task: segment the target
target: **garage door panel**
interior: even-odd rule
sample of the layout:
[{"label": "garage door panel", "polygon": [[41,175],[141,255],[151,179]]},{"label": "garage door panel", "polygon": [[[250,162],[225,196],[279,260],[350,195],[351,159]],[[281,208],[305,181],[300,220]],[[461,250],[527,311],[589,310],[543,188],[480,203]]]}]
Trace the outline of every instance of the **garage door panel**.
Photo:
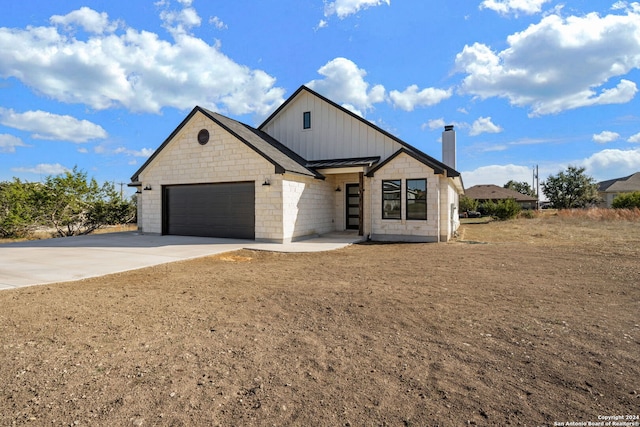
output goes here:
[{"label": "garage door panel", "polygon": [[174,186],[164,187],[164,234],[232,238],[255,239],[255,182],[243,182],[241,183],[209,184]]}]

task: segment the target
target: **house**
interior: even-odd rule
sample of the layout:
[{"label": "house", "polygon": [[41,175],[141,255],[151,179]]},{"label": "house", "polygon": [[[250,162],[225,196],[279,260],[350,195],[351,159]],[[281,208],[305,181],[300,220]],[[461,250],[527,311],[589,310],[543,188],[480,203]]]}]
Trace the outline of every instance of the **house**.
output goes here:
[{"label": "house", "polygon": [[488,201],[499,202],[497,201],[508,199],[514,199],[524,209],[536,209],[538,200],[536,197],[529,196],[513,190],[495,185],[477,185],[465,190],[465,196],[469,198],[477,200],[481,203]]},{"label": "house", "polygon": [[634,174],[626,177],[599,182],[597,185],[598,187],[598,195],[602,200],[602,204],[604,207],[611,208],[613,200],[619,195],[625,193],[637,192],[640,191],[640,171]]},{"label": "house", "polygon": [[336,231],[350,230],[373,240],[433,242],[450,240],[458,226],[458,198],[464,191],[460,173],[455,170],[455,130],[449,125],[443,133],[443,152],[448,158],[445,163],[437,160],[303,85],[256,129],[197,105],[132,177],[131,186],[137,187],[139,230],[144,233],[186,235],[250,239],[269,242],[290,242]]}]

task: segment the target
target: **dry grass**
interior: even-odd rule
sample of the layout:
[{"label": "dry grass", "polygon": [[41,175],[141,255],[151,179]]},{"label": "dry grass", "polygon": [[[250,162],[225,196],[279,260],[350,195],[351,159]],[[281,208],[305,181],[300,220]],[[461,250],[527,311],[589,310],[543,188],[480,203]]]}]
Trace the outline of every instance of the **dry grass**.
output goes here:
[{"label": "dry grass", "polygon": [[[54,230],[36,230],[31,233],[28,237],[15,239],[7,238],[0,238],[0,244],[7,243],[31,240],[41,240],[53,238],[56,238],[56,234]],[[90,234],[101,234],[118,232],[122,232],[137,231],[137,224],[126,224],[120,225],[108,226],[97,230]]]},{"label": "dry grass", "polygon": [[504,222],[468,223],[461,225],[459,241],[490,242],[494,243],[525,242],[532,244],[548,246],[569,245],[600,245],[604,242],[614,243],[619,248],[627,248],[631,250],[635,247],[640,246],[640,210],[597,209],[551,210],[537,212],[533,218],[520,218]]}]

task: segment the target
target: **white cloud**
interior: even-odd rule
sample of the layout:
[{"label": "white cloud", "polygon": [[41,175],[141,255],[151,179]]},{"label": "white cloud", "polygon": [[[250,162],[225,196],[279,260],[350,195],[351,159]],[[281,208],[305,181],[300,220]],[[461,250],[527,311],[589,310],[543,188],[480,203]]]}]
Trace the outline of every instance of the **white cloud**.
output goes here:
[{"label": "white cloud", "polygon": [[16,147],[28,147],[21,139],[13,135],[7,134],[0,134],[0,153],[13,153],[16,151]]},{"label": "white cloud", "polygon": [[528,182],[532,182],[532,167],[510,164],[506,165],[492,165],[480,167],[471,171],[466,171],[461,173],[465,188],[469,188],[476,185],[491,184],[502,186],[510,180],[521,182],[523,181]]},{"label": "white cloud", "polygon": [[110,156],[115,155],[124,155],[130,157],[136,157],[147,158],[152,155],[155,150],[151,148],[143,148],[140,150],[133,150],[122,146],[115,148],[110,147],[108,143],[93,146],[93,151],[97,154]]},{"label": "white cloud", "polygon": [[23,173],[29,173],[41,175],[58,175],[71,170],[65,167],[58,163],[54,164],[39,164],[34,167],[26,167],[14,168],[10,169],[14,172]]},{"label": "white cloud", "polygon": [[389,0],[338,0],[330,2],[325,2],[324,14],[326,18],[336,14],[341,19],[343,19],[350,15],[354,14],[361,10],[385,4],[390,5],[391,1]]},{"label": "white cloud", "polygon": [[[172,25],[173,41],[164,40],[157,34],[128,27],[118,32],[102,34],[91,33],[82,38],[60,32],[57,26],[37,27],[29,26],[24,29],[0,27],[0,49],[2,56],[0,63],[0,78],[14,77],[41,94],[62,102],[83,104],[97,110],[123,107],[134,112],[160,112],[163,107],[189,109],[196,105],[233,114],[251,114],[265,116],[283,102],[284,89],[275,87],[275,79],[264,72],[238,64],[221,52],[219,44],[211,45],[187,32],[190,27],[198,24],[200,19],[195,11],[185,10],[178,12],[162,12],[165,25]],[[80,17],[93,15],[83,8],[72,18],[55,18],[71,26],[79,25]],[[111,28],[115,23],[107,21],[94,28]],[[81,25],[90,25],[83,20]]]},{"label": "white cloud", "polygon": [[385,99],[385,88],[381,85],[376,85],[369,89],[369,84],[363,79],[367,74],[365,70],[361,69],[354,63],[348,59],[339,57],[330,61],[319,69],[317,72],[325,78],[321,80],[314,80],[306,84],[308,87],[341,104],[357,114],[363,116],[363,113],[372,108],[375,103],[383,102]]},{"label": "white cloud", "polygon": [[490,9],[504,15],[513,13],[517,14],[521,12],[529,15],[541,12],[543,4],[551,0],[483,0],[480,6],[480,9]]},{"label": "white cloud", "polygon": [[213,25],[216,29],[221,30],[228,29],[227,25],[219,18],[219,17],[215,16],[209,19],[209,24]]},{"label": "white cloud", "polygon": [[492,122],[491,117],[480,117],[473,123],[470,130],[469,135],[474,136],[479,135],[483,133],[499,133],[503,131],[503,128],[497,125]]},{"label": "white cloud", "polygon": [[631,143],[640,143],[640,133],[638,133],[636,134],[631,136],[627,141]]},{"label": "white cloud", "polygon": [[633,99],[638,89],[633,81],[621,77],[616,83],[615,78],[626,75],[634,69],[640,68],[640,38],[629,35],[640,33],[640,12],[628,11],[623,15],[612,14],[601,17],[595,13],[582,16],[571,16],[565,19],[556,14],[546,16],[537,24],[529,26],[526,30],[507,37],[508,48],[496,53],[487,45],[479,43],[468,45],[456,56],[456,70],[467,74],[461,85],[461,92],[482,98],[497,97],[507,98],[513,105],[531,108],[531,115],[553,114],[572,109],[595,105],[626,103]]},{"label": "white cloud", "polygon": [[436,119],[432,119],[422,125],[422,129],[425,130],[423,129],[429,128],[430,130],[443,129],[446,124],[445,120],[443,118],[440,118]]},{"label": "white cloud", "polygon": [[627,150],[611,149],[603,150],[594,154],[580,163],[586,168],[586,172],[592,176],[598,181],[616,178],[626,176],[640,171],[640,148]]},{"label": "white cloud", "polygon": [[63,16],[59,15],[55,15],[50,18],[50,22],[55,25],[63,26],[67,30],[71,30],[76,26],[82,27],[86,32],[98,34],[102,34],[106,32],[112,32],[116,30],[119,24],[118,22],[110,22],[107,13],[100,13],[85,6],[77,10],[73,11],[68,14]]},{"label": "white cloud", "polygon": [[103,139],[107,137],[107,132],[100,126],[86,120],[79,120],[68,115],[59,115],[38,110],[21,113],[17,113],[11,109],[0,108],[0,123],[6,126],[32,133],[32,137],[36,139],[67,141],[82,143],[94,139]]},{"label": "white cloud", "polygon": [[615,141],[620,138],[620,134],[619,134],[615,132],[608,131],[604,131],[599,134],[595,134],[591,137],[593,141],[598,143],[603,144]]},{"label": "white cloud", "polygon": [[431,106],[451,97],[453,92],[451,89],[446,90],[434,88],[426,88],[420,91],[417,85],[411,85],[402,92],[394,90],[389,93],[394,106],[402,109],[406,111],[413,111],[415,107],[426,106]]}]

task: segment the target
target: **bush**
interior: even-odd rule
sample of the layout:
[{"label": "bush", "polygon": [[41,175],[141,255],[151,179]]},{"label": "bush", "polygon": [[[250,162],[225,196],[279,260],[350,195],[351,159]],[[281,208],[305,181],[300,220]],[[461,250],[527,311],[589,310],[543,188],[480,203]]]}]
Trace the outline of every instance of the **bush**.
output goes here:
[{"label": "bush", "polygon": [[618,209],[627,209],[640,208],[640,192],[635,192],[629,193],[619,195],[615,197],[612,203],[612,207]]},{"label": "bush", "polygon": [[514,200],[516,199],[504,199],[497,202],[489,201],[483,203],[479,208],[480,212],[485,215],[489,215],[500,220],[506,220],[515,218],[519,214],[522,209],[520,205]]},{"label": "bush", "polygon": [[462,212],[477,211],[479,202],[476,200],[463,195],[462,195],[459,200],[459,206],[460,212]]}]

